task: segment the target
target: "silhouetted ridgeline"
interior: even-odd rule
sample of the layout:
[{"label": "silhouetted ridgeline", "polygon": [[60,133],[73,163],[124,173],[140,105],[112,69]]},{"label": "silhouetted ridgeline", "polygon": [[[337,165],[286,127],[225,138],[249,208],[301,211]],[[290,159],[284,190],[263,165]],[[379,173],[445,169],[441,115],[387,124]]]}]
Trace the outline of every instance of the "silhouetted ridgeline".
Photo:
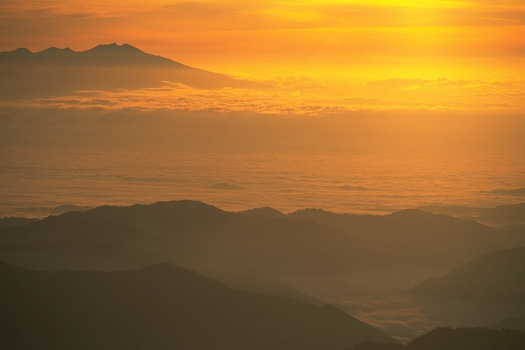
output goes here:
[{"label": "silhouetted ridgeline", "polygon": [[458,262],[498,247],[515,246],[525,237],[525,233],[518,233],[510,239],[500,230],[444,215],[436,215],[419,211],[404,211],[385,216],[355,215],[342,215],[316,210],[301,211],[283,217],[253,216],[227,212],[200,202],[176,201],[126,207],[101,207],[83,212],[71,212],[58,216],[54,216],[23,226],[0,229],[0,258],[18,265],[39,269],[81,268],[106,270],[135,268],[162,261],[167,261],[210,274],[221,273],[240,273],[287,276],[344,273],[367,267],[388,267],[397,265],[428,266],[443,268],[457,266]]},{"label": "silhouetted ridgeline", "polygon": [[38,65],[56,65],[97,66],[110,66],[117,67],[123,65],[161,65],[167,67],[176,67],[182,69],[191,67],[178,63],[163,57],[146,53],[128,44],[118,45],[114,43],[112,44],[102,44],[88,50],[79,52],[67,48],[61,49],[53,47],[34,53],[25,48],[19,48],[15,50],[7,52],[0,52],[0,63],[5,64]]},{"label": "silhouetted ridgeline", "polygon": [[[525,224],[525,203],[521,203],[519,204],[500,206],[493,208],[466,207],[464,206],[424,206],[419,208],[419,209],[439,214],[445,214],[465,218],[469,218],[481,223],[500,226],[515,224]],[[520,189],[508,190],[494,190],[493,193],[498,194],[505,194],[523,197],[525,192],[525,188],[518,188]]]},{"label": "silhouetted ridgeline", "polygon": [[525,247],[501,250],[488,253],[457,268],[448,274],[438,279],[430,279],[413,289],[413,292],[420,294],[445,297],[487,299],[503,300],[508,301],[513,300],[525,302]]},{"label": "silhouetted ridgeline", "polygon": [[[417,208],[437,214],[446,214],[467,219],[471,219],[481,223],[500,226],[515,224],[521,224],[525,223],[525,203],[518,203],[520,204],[504,205],[493,208],[484,208],[449,205],[444,206],[434,205],[424,206]],[[496,194],[507,193],[514,193],[518,196],[522,197],[525,192],[525,187],[512,190],[495,190],[492,192]]]},{"label": "silhouetted ridgeline", "polygon": [[[515,205],[501,206],[494,208],[490,208],[482,215],[476,218],[479,222],[496,225],[521,224],[525,224],[525,203],[521,203]],[[522,194],[524,189],[520,189]]]},{"label": "silhouetted ridgeline", "polygon": [[46,272],[29,270],[0,262],[0,308],[3,322],[0,349],[188,349],[208,349],[337,350],[364,341],[392,342],[390,337],[332,306],[319,306],[287,298],[239,291],[193,272],[165,263],[131,271],[117,272],[71,271]]},{"label": "silhouetted ridgeline", "polygon": [[518,330],[498,330],[482,328],[459,328],[455,329],[447,328],[437,328],[415,339],[405,346],[394,344],[379,344],[369,343],[359,344],[348,349],[349,350],[452,350],[521,350],[525,348],[525,333]]},{"label": "silhouetted ridgeline", "polygon": [[225,75],[206,71],[187,66],[166,58],[146,53],[128,44],[119,45],[115,44],[99,45],[89,50],[77,52],[68,48],[60,49],[54,47],[34,53],[24,47],[8,52],[0,52],[0,91],[4,97],[22,97],[43,96],[70,93],[76,90],[92,89],[140,88],[160,86],[162,82],[180,83],[191,86],[202,88],[242,87],[259,88],[264,86],[258,83],[234,79]]},{"label": "silhouetted ridgeline", "polygon": [[240,213],[252,216],[279,217],[297,220],[305,220],[336,228],[357,238],[366,239],[376,252],[382,248],[383,258],[393,254],[399,257],[404,257],[414,256],[417,252],[421,252],[420,263],[430,259],[443,260],[444,256],[460,261],[473,258],[488,251],[500,248],[509,248],[525,244],[525,231],[520,228],[513,229],[509,228],[501,229],[491,228],[470,220],[466,220],[442,214],[434,214],[419,210],[405,210],[382,216],[376,215],[339,214],[317,209],[310,209],[300,210],[286,215],[269,208],[260,208]]},{"label": "silhouetted ridgeline", "polygon": [[[346,306],[345,301],[356,302],[347,309],[350,313],[373,317],[372,310],[382,317],[376,300],[389,293],[407,289],[431,276],[443,274],[479,251],[483,253],[499,247],[519,244],[525,233],[518,230],[498,229],[444,215],[437,215],[417,210],[407,210],[384,216],[335,214],[319,210],[306,210],[286,215],[270,208],[241,213],[227,212],[201,202],[189,201],[175,201],[125,207],[104,206],[81,212],[70,212],[18,226],[0,228],[0,259],[13,264],[39,270],[81,269],[96,270],[128,270],[163,262],[169,262],[214,277],[233,287],[273,295],[284,295],[319,305],[320,301],[303,294],[308,294]],[[500,274],[497,259],[488,264],[494,265],[494,277],[491,282],[492,270],[483,267],[471,276],[462,276],[461,280],[471,286],[480,281],[480,290],[494,292],[492,282],[504,277],[507,282],[495,283],[508,293],[514,290],[510,281],[522,281],[523,268],[513,267],[514,274]],[[523,299],[511,300],[514,304],[504,304],[516,311],[486,308],[491,315],[479,323],[475,319],[457,319],[457,323],[432,321],[421,311],[421,323],[430,324],[470,325],[489,324],[508,317],[521,315]],[[402,304],[400,311],[383,310],[397,321],[407,317]],[[403,335],[406,339],[422,333],[414,332]],[[360,299],[363,295],[370,296],[371,300]],[[475,297],[485,303],[487,297]],[[453,318],[456,311],[448,309]],[[414,298],[408,294],[400,298]]]},{"label": "silhouetted ridgeline", "polygon": [[120,269],[135,268],[156,262],[167,261],[201,271],[233,272],[269,275],[305,275],[344,272],[351,271],[352,251],[356,250],[355,241],[351,236],[331,228],[309,222],[250,217],[224,211],[200,202],[181,201],[177,202],[162,202],[150,205],[136,205],[129,207],[100,207],[84,212],[71,212],[58,216],[54,216],[23,226],[0,229],[0,258],[18,265],[40,269],[82,268],[87,269]]}]

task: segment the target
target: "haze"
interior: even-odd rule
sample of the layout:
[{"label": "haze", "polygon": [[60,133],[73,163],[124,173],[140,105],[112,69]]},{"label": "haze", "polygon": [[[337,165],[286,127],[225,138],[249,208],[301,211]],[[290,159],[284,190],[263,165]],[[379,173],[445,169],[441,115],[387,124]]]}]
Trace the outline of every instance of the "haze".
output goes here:
[{"label": "haze", "polygon": [[398,1],[130,1],[26,1],[0,1],[0,264],[0,306],[7,320],[0,346],[13,349],[126,348],[135,346],[154,349],[384,349],[454,349],[465,344],[476,350],[493,348],[522,349],[525,345],[525,142],[525,5],[518,0]]}]

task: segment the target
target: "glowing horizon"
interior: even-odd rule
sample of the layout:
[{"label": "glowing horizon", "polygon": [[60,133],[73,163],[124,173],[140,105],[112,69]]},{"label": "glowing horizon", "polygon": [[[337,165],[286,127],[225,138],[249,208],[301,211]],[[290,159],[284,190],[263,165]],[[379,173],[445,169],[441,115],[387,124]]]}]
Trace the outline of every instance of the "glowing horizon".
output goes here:
[{"label": "glowing horizon", "polygon": [[[148,53],[163,56],[187,65],[257,81],[269,81],[282,88],[265,97],[258,92],[240,92],[233,95],[256,101],[275,100],[285,104],[313,104],[345,108],[376,109],[489,110],[497,112],[522,113],[525,94],[524,54],[525,50],[525,4],[515,0],[496,1],[480,0],[451,1],[433,0],[421,1],[359,0],[242,2],[238,0],[144,1],[121,2],[96,0],[91,2],[73,1],[66,6],[56,0],[42,1],[31,0],[22,3],[7,1],[0,2],[0,17],[4,34],[0,40],[0,52],[25,47],[37,52],[52,46],[82,51],[104,43],[128,43]],[[184,91],[185,96],[202,96],[200,92]]]},{"label": "glowing horizon", "polygon": [[[114,42],[126,42],[150,52],[190,64],[222,71],[222,67],[242,75],[244,64],[250,72],[250,67],[275,66],[277,72],[285,67],[294,72],[296,66],[306,75],[316,66],[330,74],[330,67],[337,69],[366,66],[370,62],[375,66],[392,68],[400,79],[405,66],[412,77],[416,69],[421,78],[436,77],[435,68],[439,76],[451,79],[462,76],[461,70],[469,66],[490,68],[500,74],[521,68],[525,44],[525,4],[518,1],[384,1],[299,1],[252,3],[237,1],[133,1],[124,6],[118,1],[69,2],[67,7],[55,0],[45,1],[27,1],[20,3],[5,1],[0,4],[4,35],[0,42],[0,50],[5,51],[23,46],[36,50],[54,46],[83,50],[101,43]],[[478,70],[478,76],[485,78],[486,74]]]}]

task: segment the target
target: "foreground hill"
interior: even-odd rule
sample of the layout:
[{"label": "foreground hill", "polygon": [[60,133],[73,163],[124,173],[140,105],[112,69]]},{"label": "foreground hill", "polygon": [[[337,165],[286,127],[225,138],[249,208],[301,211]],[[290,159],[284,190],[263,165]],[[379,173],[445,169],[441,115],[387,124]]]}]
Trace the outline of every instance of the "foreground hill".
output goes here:
[{"label": "foreground hill", "polygon": [[412,290],[418,294],[448,297],[485,299],[510,300],[518,300],[525,301],[525,247],[501,250],[488,253],[457,268],[448,274],[438,279],[429,279]]},{"label": "foreground hill", "polygon": [[291,299],[241,291],[229,288],[216,281],[170,264],[163,263],[133,271],[117,272],[73,271],[45,272],[29,270],[0,262],[0,277],[2,284],[0,291],[0,305],[3,321],[3,335],[0,339],[0,349],[71,349],[75,348],[98,349],[262,349],[284,350],[303,349],[335,350],[364,341],[391,342],[390,337],[329,305],[319,306]]},{"label": "foreground hill", "polygon": [[256,88],[262,85],[251,82],[233,79],[225,75],[206,71],[184,65],[166,58],[146,53],[128,44],[119,45],[115,44],[99,45],[89,50],[77,52],[68,48],[60,49],[54,47],[34,53],[27,49],[23,48],[7,52],[0,52],[0,74],[3,78],[0,82],[0,90],[3,96],[12,98],[68,94],[79,90],[137,88],[156,87],[160,86],[162,82],[178,83],[200,88],[245,87]]},{"label": "foreground hill", "polygon": [[525,333],[517,330],[498,330],[482,328],[460,328],[454,329],[446,328],[437,328],[413,340],[405,346],[397,344],[379,344],[370,342],[356,345],[347,350],[497,350],[520,350],[525,348]]}]

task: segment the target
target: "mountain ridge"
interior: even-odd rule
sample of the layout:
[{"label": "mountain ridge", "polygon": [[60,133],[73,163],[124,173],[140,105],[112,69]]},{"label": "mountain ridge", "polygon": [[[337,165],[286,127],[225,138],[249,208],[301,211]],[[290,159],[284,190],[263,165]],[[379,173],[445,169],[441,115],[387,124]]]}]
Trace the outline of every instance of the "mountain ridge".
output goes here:
[{"label": "mountain ridge", "polygon": [[505,249],[489,252],[456,268],[449,273],[439,278],[432,278],[413,288],[412,292],[417,294],[444,297],[498,300],[520,300],[525,303],[525,276],[523,272],[525,269],[525,247],[518,247],[510,249]]},{"label": "mountain ridge", "polygon": [[41,51],[33,52],[26,48],[20,48],[10,51],[0,52],[0,63],[31,64],[53,64],[86,65],[94,65],[109,66],[127,64],[143,64],[170,65],[173,67],[191,69],[197,69],[158,55],[149,54],[127,43],[120,45],[114,43],[110,44],[100,44],[90,49],[79,51],[75,51],[68,47],[64,48],[50,47]]},{"label": "mountain ridge", "polygon": [[62,49],[54,47],[48,48],[34,53],[26,48],[20,48],[10,51],[0,53],[0,74],[3,78],[0,82],[0,95],[13,98],[31,98],[49,96],[59,96],[85,90],[137,89],[164,86],[166,82],[177,83],[192,87],[210,89],[227,88],[268,88],[265,84],[252,81],[232,78],[224,74],[209,71],[189,66],[161,56],[147,53],[129,44],[101,44],[84,51],[75,51],[69,48]]},{"label": "mountain ridge", "polygon": [[[172,262],[190,266],[201,264],[191,251],[180,248],[187,245],[204,250],[213,257],[233,267],[235,261],[267,270],[270,265],[275,267],[274,273],[307,269],[299,268],[301,259],[313,271],[351,272],[358,266],[382,266],[394,263],[411,264],[428,264],[441,267],[457,265],[460,261],[498,247],[494,243],[495,239],[502,235],[500,231],[476,223],[447,216],[415,211],[407,211],[385,216],[338,214],[322,211],[300,211],[282,216],[277,211],[265,209],[248,214],[228,212],[198,201],[167,201],[148,205],[116,206],[102,206],[82,212],[70,212],[57,216],[53,216],[22,226],[0,229],[0,256],[10,256],[21,265],[23,256],[32,252],[55,251],[59,255],[47,260],[49,264],[58,256],[65,256],[66,251],[58,252],[58,244],[65,244],[78,253],[90,254],[94,257],[114,251],[129,256],[122,261],[132,262],[129,257],[142,257],[136,263],[153,263],[161,257],[166,261],[168,255],[181,259]],[[517,245],[523,239],[512,232],[512,242],[504,242],[498,245]],[[440,239],[444,230],[454,240],[442,243]],[[49,236],[42,242],[44,232]],[[314,256],[318,261],[316,265],[312,260]],[[166,250],[172,244],[172,250]],[[215,249],[214,244],[221,249]]]}]

